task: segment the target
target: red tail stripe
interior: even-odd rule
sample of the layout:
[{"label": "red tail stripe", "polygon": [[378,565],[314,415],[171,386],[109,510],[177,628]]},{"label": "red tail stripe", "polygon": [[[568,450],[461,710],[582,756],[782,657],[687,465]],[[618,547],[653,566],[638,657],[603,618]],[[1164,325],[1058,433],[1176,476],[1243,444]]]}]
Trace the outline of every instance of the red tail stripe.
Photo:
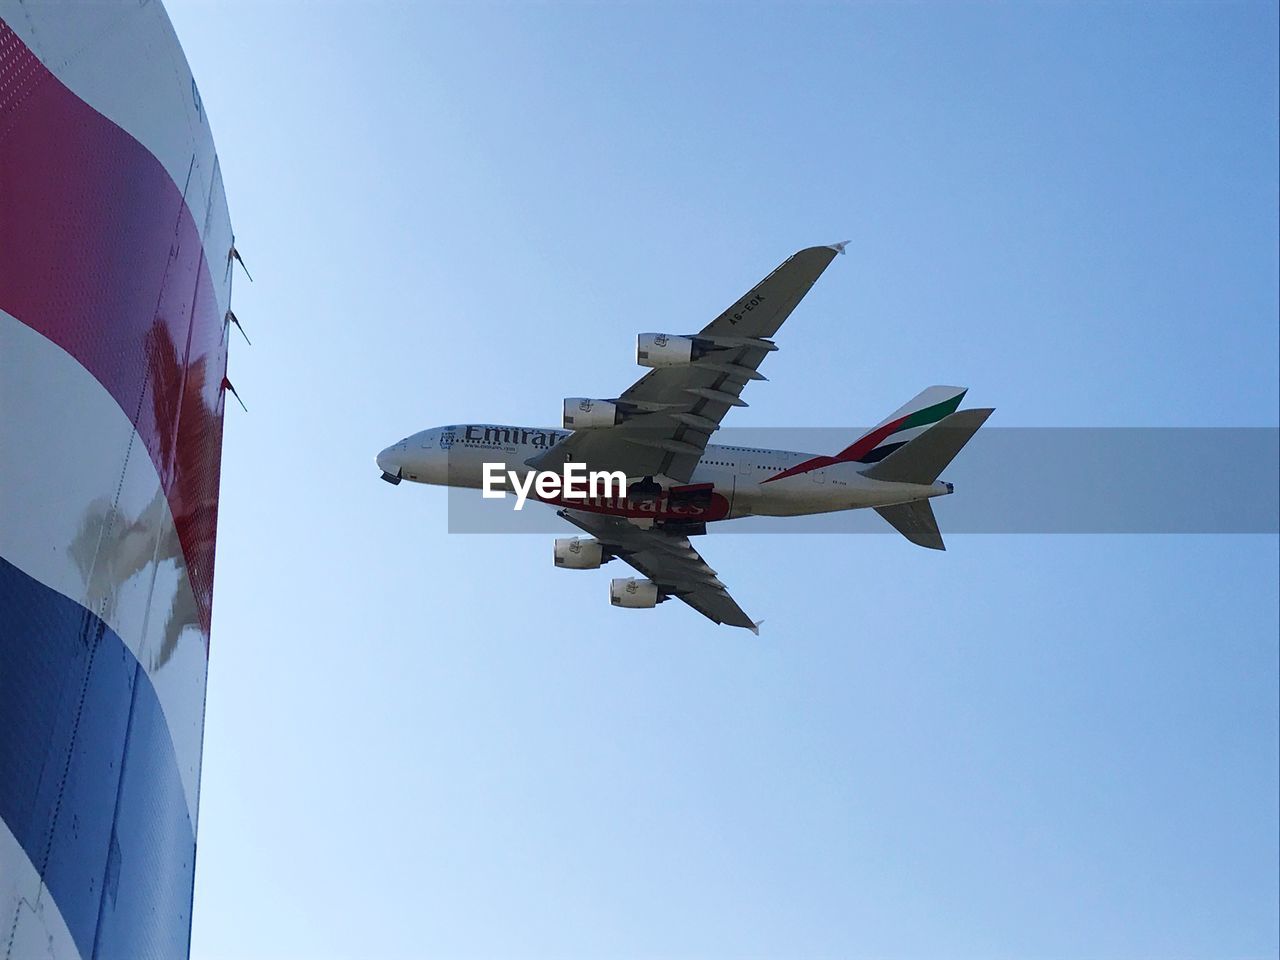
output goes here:
[{"label": "red tail stripe", "polygon": [[885,439],[901,428],[909,415],[892,421],[872,431],[836,456],[823,456],[812,458],[766,479],[762,482],[769,482],[805,473],[838,463],[858,461],[877,446]]},{"label": "red tail stripe", "polygon": [[910,415],[908,414],[890,422],[872,431],[837,455],[836,461],[857,461],[877,446],[885,439],[902,428]]}]

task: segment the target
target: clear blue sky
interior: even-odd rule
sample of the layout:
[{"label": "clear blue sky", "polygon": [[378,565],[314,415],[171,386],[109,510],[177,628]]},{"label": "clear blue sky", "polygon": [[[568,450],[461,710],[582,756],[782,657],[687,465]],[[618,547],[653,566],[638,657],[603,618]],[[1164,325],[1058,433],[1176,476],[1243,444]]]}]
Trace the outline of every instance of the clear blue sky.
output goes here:
[{"label": "clear blue sky", "polygon": [[549,536],[448,536],[444,490],[378,482],[372,456],[389,441],[424,427],[471,420],[554,425],[563,395],[611,396],[635,379],[634,333],[696,330],[797,247],[852,240],[787,326],[737,426],[864,426],[930,383],[960,383],[1005,426],[1275,426],[1277,422],[1277,13],[1275,3],[1053,4],[227,4],[168,0],[214,128],[238,240],[257,281],[237,285],[234,305],[255,343],[235,348],[230,374],[251,412],[228,411],[194,919],[195,960],[265,957],[1271,958],[1278,954],[1277,538],[1273,536],[951,536],[946,555],[917,550],[896,536],[711,535],[699,545],[749,611],[768,618],[762,638],[710,625],[674,602],[651,612],[610,609],[604,572],[554,570]]}]

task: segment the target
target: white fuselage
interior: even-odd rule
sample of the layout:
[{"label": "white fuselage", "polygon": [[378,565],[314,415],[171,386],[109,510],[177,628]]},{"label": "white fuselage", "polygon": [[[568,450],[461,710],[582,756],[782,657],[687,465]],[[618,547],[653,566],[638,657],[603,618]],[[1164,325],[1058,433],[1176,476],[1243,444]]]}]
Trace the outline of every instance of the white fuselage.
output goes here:
[{"label": "white fuselage", "polygon": [[[635,518],[682,522],[707,522],[749,516],[798,516],[896,504],[950,494],[951,486],[942,482],[926,485],[877,481],[862,475],[863,463],[834,463],[766,483],[767,479],[814,458],[814,455],[788,451],[709,444],[688,484],[676,484],[664,477],[655,477],[665,494],[652,503],[629,503],[625,497],[587,500],[533,497],[556,505]],[[423,430],[382,451],[376,461],[385,474],[420,483],[480,489],[484,483],[484,463],[496,463],[522,477],[532,470],[525,461],[544,452],[569,433],[562,429],[469,424]],[[689,503],[665,496],[667,488],[711,484],[711,503]]]}]

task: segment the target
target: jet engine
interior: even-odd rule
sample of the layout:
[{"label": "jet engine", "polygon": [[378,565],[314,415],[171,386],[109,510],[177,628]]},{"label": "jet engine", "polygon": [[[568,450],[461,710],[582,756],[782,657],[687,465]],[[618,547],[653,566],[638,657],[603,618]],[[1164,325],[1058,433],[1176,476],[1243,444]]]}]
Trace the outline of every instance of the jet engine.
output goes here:
[{"label": "jet engine", "polygon": [[563,408],[562,424],[565,429],[573,430],[596,427],[611,427],[621,423],[625,417],[614,402],[605,400],[582,398],[565,398]]},{"label": "jet engine", "polygon": [[610,588],[610,600],[612,605],[630,608],[653,608],[666,597],[660,596],[657,585],[652,580],[633,578],[611,579]]},{"label": "jet engine", "polygon": [[557,538],[554,543],[554,561],[556,566],[572,569],[594,569],[599,567],[610,558],[606,555],[600,542],[593,538],[574,538]]},{"label": "jet engine", "polygon": [[637,336],[636,360],[639,365],[656,368],[685,365],[706,355],[716,349],[712,343],[706,340],[693,337],[656,333],[642,333]]}]

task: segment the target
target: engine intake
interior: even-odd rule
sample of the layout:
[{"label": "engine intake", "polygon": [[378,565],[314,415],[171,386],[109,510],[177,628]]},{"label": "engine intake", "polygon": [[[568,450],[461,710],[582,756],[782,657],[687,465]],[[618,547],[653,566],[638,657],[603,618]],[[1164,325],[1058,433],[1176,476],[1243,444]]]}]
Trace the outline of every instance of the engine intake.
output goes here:
[{"label": "engine intake", "polygon": [[630,608],[653,608],[666,597],[660,597],[657,585],[652,580],[633,578],[612,579],[610,586],[610,600],[612,605]]},{"label": "engine intake", "polygon": [[572,430],[596,427],[611,427],[622,423],[624,417],[622,412],[613,401],[585,398],[566,398],[563,405],[562,426],[566,429]]},{"label": "engine intake", "polygon": [[608,559],[599,540],[592,538],[574,538],[557,538],[554,543],[554,561],[556,566],[571,569],[597,569]]}]

